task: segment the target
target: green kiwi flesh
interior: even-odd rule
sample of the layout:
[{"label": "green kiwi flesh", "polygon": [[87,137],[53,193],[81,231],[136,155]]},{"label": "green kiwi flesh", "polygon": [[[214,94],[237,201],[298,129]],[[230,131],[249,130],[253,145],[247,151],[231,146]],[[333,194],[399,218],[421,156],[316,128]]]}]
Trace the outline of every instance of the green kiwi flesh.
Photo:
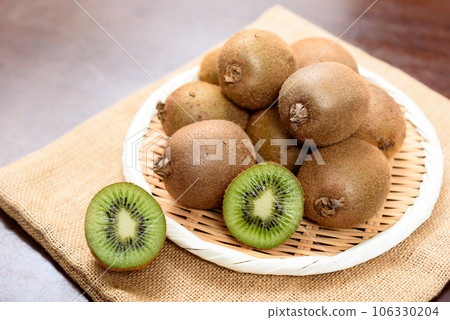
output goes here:
[{"label": "green kiwi flesh", "polygon": [[283,83],[296,69],[296,61],[292,50],[287,43],[277,35],[269,31],[253,29],[239,31],[225,43],[220,52],[218,60],[218,71],[219,83],[223,92],[228,98],[241,107],[252,110],[256,110],[264,108],[276,101],[280,89]]},{"label": "green kiwi flesh", "polygon": [[330,39],[318,37],[311,37],[302,39],[290,45],[297,59],[297,68],[300,69],[314,63],[331,62],[337,62],[345,65],[349,67],[358,74],[358,67],[356,62],[352,55],[340,44]]},{"label": "green kiwi flesh", "polygon": [[92,253],[103,266],[114,271],[126,271],[139,269],[150,263],[160,250],[165,240],[166,230],[166,221],[161,208],[154,198],[143,189],[133,184],[124,182],[110,185],[104,188],[95,195],[89,205],[85,220],[85,232],[87,241]]},{"label": "green kiwi flesh", "polygon": [[203,58],[200,64],[200,67],[198,75],[199,80],[213,84],[219,85],[217,70],[217,64],[218,58],[221,48],[218,48],[207,53]]},{"label": "green kiwi flesh", "polygon": [[348,67],[342,64],[334,62],[324,62],[300,69],[288,78],[281,89],[278,104],[281,120],[288,129],[291,136],[303,142],[307,139],[312,139],[317,146],[328,146],[348,138],[360,127],[365,118],[368,111],[370,95],[367,85],[363,78]]},{"label": "green kiwi flesh", "polygon": [[[243,171],[255,164],[255,156],[253,147],[248,136],[241,127],[232,122],[223,120],[208,120],[184,126],[174,134],[168,143],[165,156],[156,159],[153,167],[155,172],[162,177],[166,190],[178,203],[192,208],[203,209],[211,209],[220,207],[227,187],[233,179]],[[196,142],[203,142],[207,143],[211,142],[213,144],[195,147]],[[208,155],[217,155],[223,152],[219,159],[213,159]],[[250,151],[244,143],[247,139],[250,143]],[[170,157],[167,152],[170,149]]]},{"label": "green kiwi flesh", "polygon": [[378,212],[386,200],[390,187],[390,167],[388,161],[381,151],[372,145],[362,140],[354,138],[349,138],[335,145],[319,149],[325,164],[321,165],[313,161],[305,161],[301,167],[297,176],[303,187],[305,199],[305,217],[325,226],[335,228],[346,228],[355,227],[367,221]]},{"label": "green kiwi flesh", "polygon": [[381,88],[369,83],[368,85],[370,92],[370,103],[368,112],[365,120],[358,130],[352,136],[362,139],[370,143],[378,148],[389,158],[393,157],[400,149],[404,141],[406,134],[406,120],[399,104]]},{"label": "green kiwi flesh", "polygon": [[219,86],[200,81],[195,82],[187,83],[176,90],[166,99],[165,103],[159,102],[157,105],[157,115],[161,122],[164,131],[168,136],[172,136],[179,129],[189,124],[196,122],[213,119],[219,119],[228,120],[234,122],[245,130],[249,116],[248,112],[238,107],[223,95]]},{"label": "green kiwi flesh", "polygon": [[272,162],[280,164],[284,166],[295,174],[300,166],[295,164],[300,153],[301,147],[296,145],[291,145],[287,146],[287,150],[286,159],[282,159],[281,152],[282,146],[271,144],[271,139],[292,139],[286,127],[282,124],[278,110],[279,109],[275,106],[267,110],[261,110],[252,114],[249,119],[246,131],[253,143],[256,144],[261,138],[266,140],[263,145],[259,148],[258,152],[265,162]]},{"label": "green kiwi flesh", "polygon": [[268,163],[263,163],[248,169],[235,178],[228,188],[223,202],[223,214],[225,222],[230,232],[240,241],[250,246],[262,249],[267,249],[275,247],[285,242],[295,231],[298,227],[303,214],[303,193],[299,182],[291,172],[278,164]]}]

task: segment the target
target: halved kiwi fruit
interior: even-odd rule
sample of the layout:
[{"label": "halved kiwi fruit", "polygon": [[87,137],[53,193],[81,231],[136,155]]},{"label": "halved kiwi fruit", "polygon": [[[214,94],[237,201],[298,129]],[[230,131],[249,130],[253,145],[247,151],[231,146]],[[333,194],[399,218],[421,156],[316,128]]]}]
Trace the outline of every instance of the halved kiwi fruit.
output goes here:
[{"label": "halved kiwi fruit", "polygon": [[124,182],[110,185],[104,188],[94,196],[87,210],[85,222],[85,233],[90,250],[103,267],[116,271],[127,271],[140,269],[148,264],[159,252],[164,242],[166,233],[166,222],[162,209],[153,197],[143,189],[133,184]]},{"label": "halved kiwi fruit", "polygon": [[393,157],[400,149],[405,139],[406,133],[406,120],[399,104],[397,104],[393,98],[382,89],[370,83],[368,85],[370,92],[370,99],[369,110],[363,123],[357,131],[352,136],[362,139],[370,143],[378,148],[384,153],[386,157]]},{"label": "halved kiwi fruit", "polygon": [[345,65],[349,67],[357,73],[358,73],[358,67],[356,62],[352,55],[340,44],[330,39],[318,37],[310,37],[299,40],[291,45],[297,61],[297,68],[300,69],[314,63],[331,62],[337,62]]},{"label": "halved kiwi fruit", "polygon": [[218,60],[218,72],[219,82],[223,92],[228,98],[241,107],[252,110],[262,109],[270,105],[277,99],[279,91],[284,82],[296,69],[296,61],[292,50],[287,43],[277,35],[269,31],[253,29],[249,29],[238,32],[225,43],[220,52]]},{"label": "halved kiwi fruit", "polygon": [[325,164],[321,165],[313,161],[305,161],[299,171],[297,176],[303,187],[305,198],[305,217],[315,221],[324,226],[335,228],[348,228],[357,226],[367,221],[377,213],[386,200],[390,187],[390,167],[388,161],[381,151],[372,145],[362,140],[355,138],[349,138],[339,143],[319,150]]},{"label": "halved kiwi fruit", "polygon": [[218,58],[221,48],[218,48],[207,53],[203,58],[200,64],[200,67],[198,75],[199,80],[213,84],[218,85],[219,83],[217,69],[217,64]]},{"label": "halved kiwi fruit", "polygon": [[186,84],[177,89],[166,99],[165,103],[159,102],[157,105],[157,115],[161,122],[164,131],[168,136],[172,136],[177,130],[189,124],[201,121],[215,119],[222,119],[234,122],[245,130],[249,116],[248,112],[238,107],[223,95],[219,86],[200,81],[194,81]]},{"label": "halved kiwi fruit", "polygon": [[[179,203],[189,207],[200,209],[211,209],[220,207],[227,187],[232,180],[241,172],[255,164],[255,156],[253,147],[249,138],[242,128],[232,122],[223,120],[207,120],[186,126],[177,131],[170,140],[166,149],[165,156],[157,159],[154,163],[154,171],[163,178],[164,185],[169,194]],[[250,143],[247,147],[244,143],[245,139]]]},{"label": "halved kiwi fruit", "polygon": [[278,164],[270,163],[264,163],[249,168],[234,179],[227,189],[223,205],[223,214],[225,222],[230,232],[240,241],[246,244],[257,248],[266,249],[275,247],[286,241],[295,231],[298,227],[303,214],[303,193],[299,182],[291,172]]},{"label": "halved kiwi fruit", "polygon": [[289,77],[283,85],[281,90],[278,104],[281,120],[289,130],[291,136],[303,142],[307,139],[312,139],[317,146],[328,146],[348,138],[360,127],[368,111],[370,95],[365,80],[358,74],[354,72],[348,67],[342,64],[334,62],[324,62],[302,68]]}]

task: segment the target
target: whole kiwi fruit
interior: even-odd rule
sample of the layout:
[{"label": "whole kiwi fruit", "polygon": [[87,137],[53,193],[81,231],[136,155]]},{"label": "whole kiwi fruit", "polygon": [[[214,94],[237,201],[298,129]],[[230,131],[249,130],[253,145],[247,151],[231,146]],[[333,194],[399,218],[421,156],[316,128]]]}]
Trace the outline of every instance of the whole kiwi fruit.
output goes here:
[{"label": "whole kiwi fruit", "polygon": [[85,235],[91,252],[101,265],[109,270],[116,271],[128,271],[135,270],[145,267],[158,253],[164,244],[166,233],[166,221],[162,209],[152,196],[139,186],[130,183],[122,182],[110,185],[99,191],[93,198],[88,207],[85,220]]},{"label": "whole kiwi fruit", "polygon": [[299,40],[291,45],[297,60],[297,68],[300,69],[314,63],[331,62],[337,62],[345,65],[349,67],[357,73],[358,73],[358,67],[356,62],[352,55],[340,44],[330,39],[319,37],[310,37]]},{"label": "whole kiwi fruit", "polygon": [[[220,207],[227,187],[236,176],[249,167],[255,164],[255,156],[253,147],[248,136],[242,128],[232,122],[223,120],[207,120],[182,127],[172,136],[167,146],[165,156],[157,159],[154,164],[154,171],[163,178],[164,185],[169,194],[180,203],[186,206],[199,209],[211,209]],[[244,140],[249,142],[249,148],[244,144]]]},{"label": "whole kiwi fruit", "polygon": [[297,176],[303,188],[305,200],[305,217],[310,219],[324,226],[335,228],[348,228],[356,226],[367,221],[377,213],[385,202],[390,189],[390,169],[388,161],[381,151],[372,145],[362,140],[351,137],[335,145],[320,149],[320,152],[325,164],[321,165],[313,161],[305,161],[299,170]]},{"label": "whole kiwi fruit", "polygon": [[259,155],[267,162],[274,162],[282,165],[292,172],[296,172],[300,166],[295,164],[302,148],[297,145],[292,145],[284,146],[280,145],[280,141],[276,141],[273,139],[282,139],[283,142],[287,142],[287,139],[297,140],[291,138],[287,129],[282,123],[280,117],[277,107],[275,106],[267,110],[261,110],[252,114],[249,119],[246,131],[255,146],[261,139],[266,140],[258,150]]},{"label": "whole kiwi fruit", "polygon": [[219,86],[200,81],[194,81],[186,84],[177,89],[168,97],[164,103],[160,102],[157,105],[157,115],[161,122],[164,131],[168,136],[172,136],[177,130],[189,124],[205,120],[216,119],[228,120],[234,122],[245,130],[249,116],[248,112],[238,107],[223,95]]},{"label": "whole kiwi fruit", "polygon": [[217,64],[218,58],[221,48],[216,49],[209,52],[202,58],[198,75],[199,80],[213,84],[219,85],[217,70]]},{"label": "whole kiwi fruit", "polygon": [[360,127],[368,111],[370,95],[367,85],[363,78],[348,67],[342,64],[334,62],[324,62],[300,69],[288,78],[281,89],[278,103],[281,120],[288,129],[291,136],[303,142],[307,139],[312,139],[317,146],[328,146],[348,138]]},{"label": "whole kiwi fruit", "polygon": [[218,71],[219,83],[223,92],[228,98],[241,107],[252,110],[262,109],[270,105],[277,99],[278,93],[283,83],[296,69],[296,61],[292,50],[287,43],[277,35],[269,31],[253,29],[239,31],[225,43],[220,52],[218,60]]},{"label": "whole kiwi fruit", "polygon": [[370,143],[380,149],[384,153],[386,157],[393,157],[400,149],[404,141],[406,133],[406,120],[399,104],[397,104],[393,98],[383,90],[375,85],[368,83],[370,94],[370,102],[369,109],[364,122],[360,127],[352,136],[362,139]]}]

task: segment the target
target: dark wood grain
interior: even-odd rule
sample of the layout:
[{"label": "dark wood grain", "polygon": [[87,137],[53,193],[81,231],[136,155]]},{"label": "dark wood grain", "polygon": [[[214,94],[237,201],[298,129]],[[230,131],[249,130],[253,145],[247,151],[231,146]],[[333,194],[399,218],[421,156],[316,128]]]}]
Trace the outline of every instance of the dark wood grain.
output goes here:
[{"label": "dark wood grain", "polygon": [[[0,3],[0,166],[10,163],[46,145],[91,116],[150,82],[147,75],[105,35],[73,1],[29,0],[16,1],[7,0]],[[218,42],[228,37],[252,21],[273,4],[273,1],[194,1],[99,0],[80,2],[156,79],[201,54]],[[347,41],[405,71],[445,96],[450,97],[450,62],[450,2],[445,0],[380,0],[342,37]],[[1,212],[0,219],[0,249],[2,256],[0,263],[0,301],[47,300],[74,301],[82,291],[67,278],[63,272],[17,224]],[[281,2],[288,8],[336,35],[340,35],[373,1],[369,0],[320,0],[292,0]],[[438,299],[450,301],[448,287]]]}]

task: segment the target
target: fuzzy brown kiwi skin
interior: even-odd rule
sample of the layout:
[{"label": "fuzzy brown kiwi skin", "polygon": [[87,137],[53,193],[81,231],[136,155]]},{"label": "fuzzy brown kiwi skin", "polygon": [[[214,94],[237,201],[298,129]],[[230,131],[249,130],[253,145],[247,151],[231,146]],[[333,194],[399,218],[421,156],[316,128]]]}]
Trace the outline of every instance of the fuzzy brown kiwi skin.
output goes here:
[{"label": "fuzzy brown kiwi skin", "polygon": [[305,217],[325,226],[333,228],[348,228],[357,226],[367,221],[379,211],[386,200],[390,187],[390,167],[388,161],[381,151],[372,145],[362,140],[354,138],[349,138],[342,142],[319,150],[326,165],[320,165],[313,161],[304,162],[297,176],[303,188],[305,200]]},{"label": "fuzzy brown kiwi skin", "polygon": [[362,77],[343,64],[332,62],[324,62],[303,68],[297,71],[288,78],[281,89],[278,104],[281,120],[289,130],[290,135],[302,142],[311,138],[317,146],[328,146],[344,140],[352,135],[361,125],[368,111],[370,95],[366,82]]},{"label": "fuzzy brown kiwi skin", "polygon": [[194,123],[193,118],[196,122],[213,119],[222,119],[234,122],[245,130],[249,116],[248,112],[242,109],[237,106],[223,95],[219,86],[200,81],[194,81],[186,84],[176,90],[166,99],[165,103],[159,102],[157,105],[157,115],[161,122],[164,131],[168,136],[172,136],[179,129],[189,124]]},{"label": "fuzzy brown kiwi skin", "polygon": [[[288,131],[281,121],[277,107],[275,106],[267,110],[262,110],[254,113],[250,116],[246,130],[247,134],[255,145],[261,138],[266,140],[258,151],[260,155],[266,162],[270,162],[280,164],[281,159],[280,156],[281,150],[279,145],[270,145],[271,139],[293,139],[290,136]],[[296,173],[300,166],[295,164],[301,150],[301,146],[288,146],[287,151],[287,165],[282,165],[292,172]]]},{"label": "fuzzy brown kiwi skin", "polygon": [[277,99],[278,93],[283,83],[296,69],[296,62],[294,54],[288,44],[275,34],[269,31],[253,29],[239,31],[225,43],[220,52],[218,60],[218,71],[219,83],[224,94],[231,100],[238,105],[246,109],[253,110],[261,109],[269,106]]},{"label": "fuzzy brown kiwi skin", "polygon": [[[141,265],[133,267],[127,268],[120,268],[112,267],[102,261],[94,252],[89,246],[89,248],[92,254],[98,263],[100,265],[104,268],[111,271],[118,272],[135,271],[143,268],[150,264],[156,257],[159,253],[161,250],[163,246],[161,246],[161,247],[152,259],[145,263]],[[165,243],[166,238],[165,236],[164,241]]]},{"label": "fuzzy brown kiwi skin", "polygon": [[[178,199],[177,203],[190,207],[200,209],[211,209],[220,207],[226,189],[231,181],[241,172],[255,164],[255,157],[254,150],[248,151],[246,146],[242,143],[242,139],[250,139],[246,133],[239,126],[232,122],[223,120],[207,120],[183,127],[174,134],[169,142],[170,152],[170,160],[161,165],[161,159],[157,159],[154,165],[154,171],[158,174],[162,174],[164,183],[167,191],[174,199]],[[223,156],[222,160],[209,161],[201,155],[201,164],[194,166],[193,149],[193,139],[223,139]],[[229,164],[229,147],[230,139],[236,140],[236,165]],[[216,154],[216,146],[203,146],[200,154]],[[248,155],[251,161],[246,165],[241,165]]]},{"label": "fuzzy brown kiwi skin", "polygon": [[361,126],[352,136],[366,141],[383,151],[386,157],[391,158],[399,151],[405,139],[406,133],[406,121],[403,112],[400,107],[393,98],[380,88],[372,84],[368,83],[370,94],[370,103],[368,112],[365,120]]},{"label": "fuzzy brown kiwi skin", "polygon": [[352,55],[341,45],[330,39],[318,37],[310,37],[299,40],[291,45],[297,61],[297,68],[300,69],[314,63],[331,62],[337,62],[345,65],[349,67],[358,74],[358,67],[356,62]]},{"label": "fuzzy brown kiwi skin", "polygon": [[202,81],[217,85],[219,85],[218,75],[217,70],[217,64],[218,58],[221,48],[216,49],[211,51],[206,54],[203,58],[200,64],[200,69],[198,75],[199,80]]}]

